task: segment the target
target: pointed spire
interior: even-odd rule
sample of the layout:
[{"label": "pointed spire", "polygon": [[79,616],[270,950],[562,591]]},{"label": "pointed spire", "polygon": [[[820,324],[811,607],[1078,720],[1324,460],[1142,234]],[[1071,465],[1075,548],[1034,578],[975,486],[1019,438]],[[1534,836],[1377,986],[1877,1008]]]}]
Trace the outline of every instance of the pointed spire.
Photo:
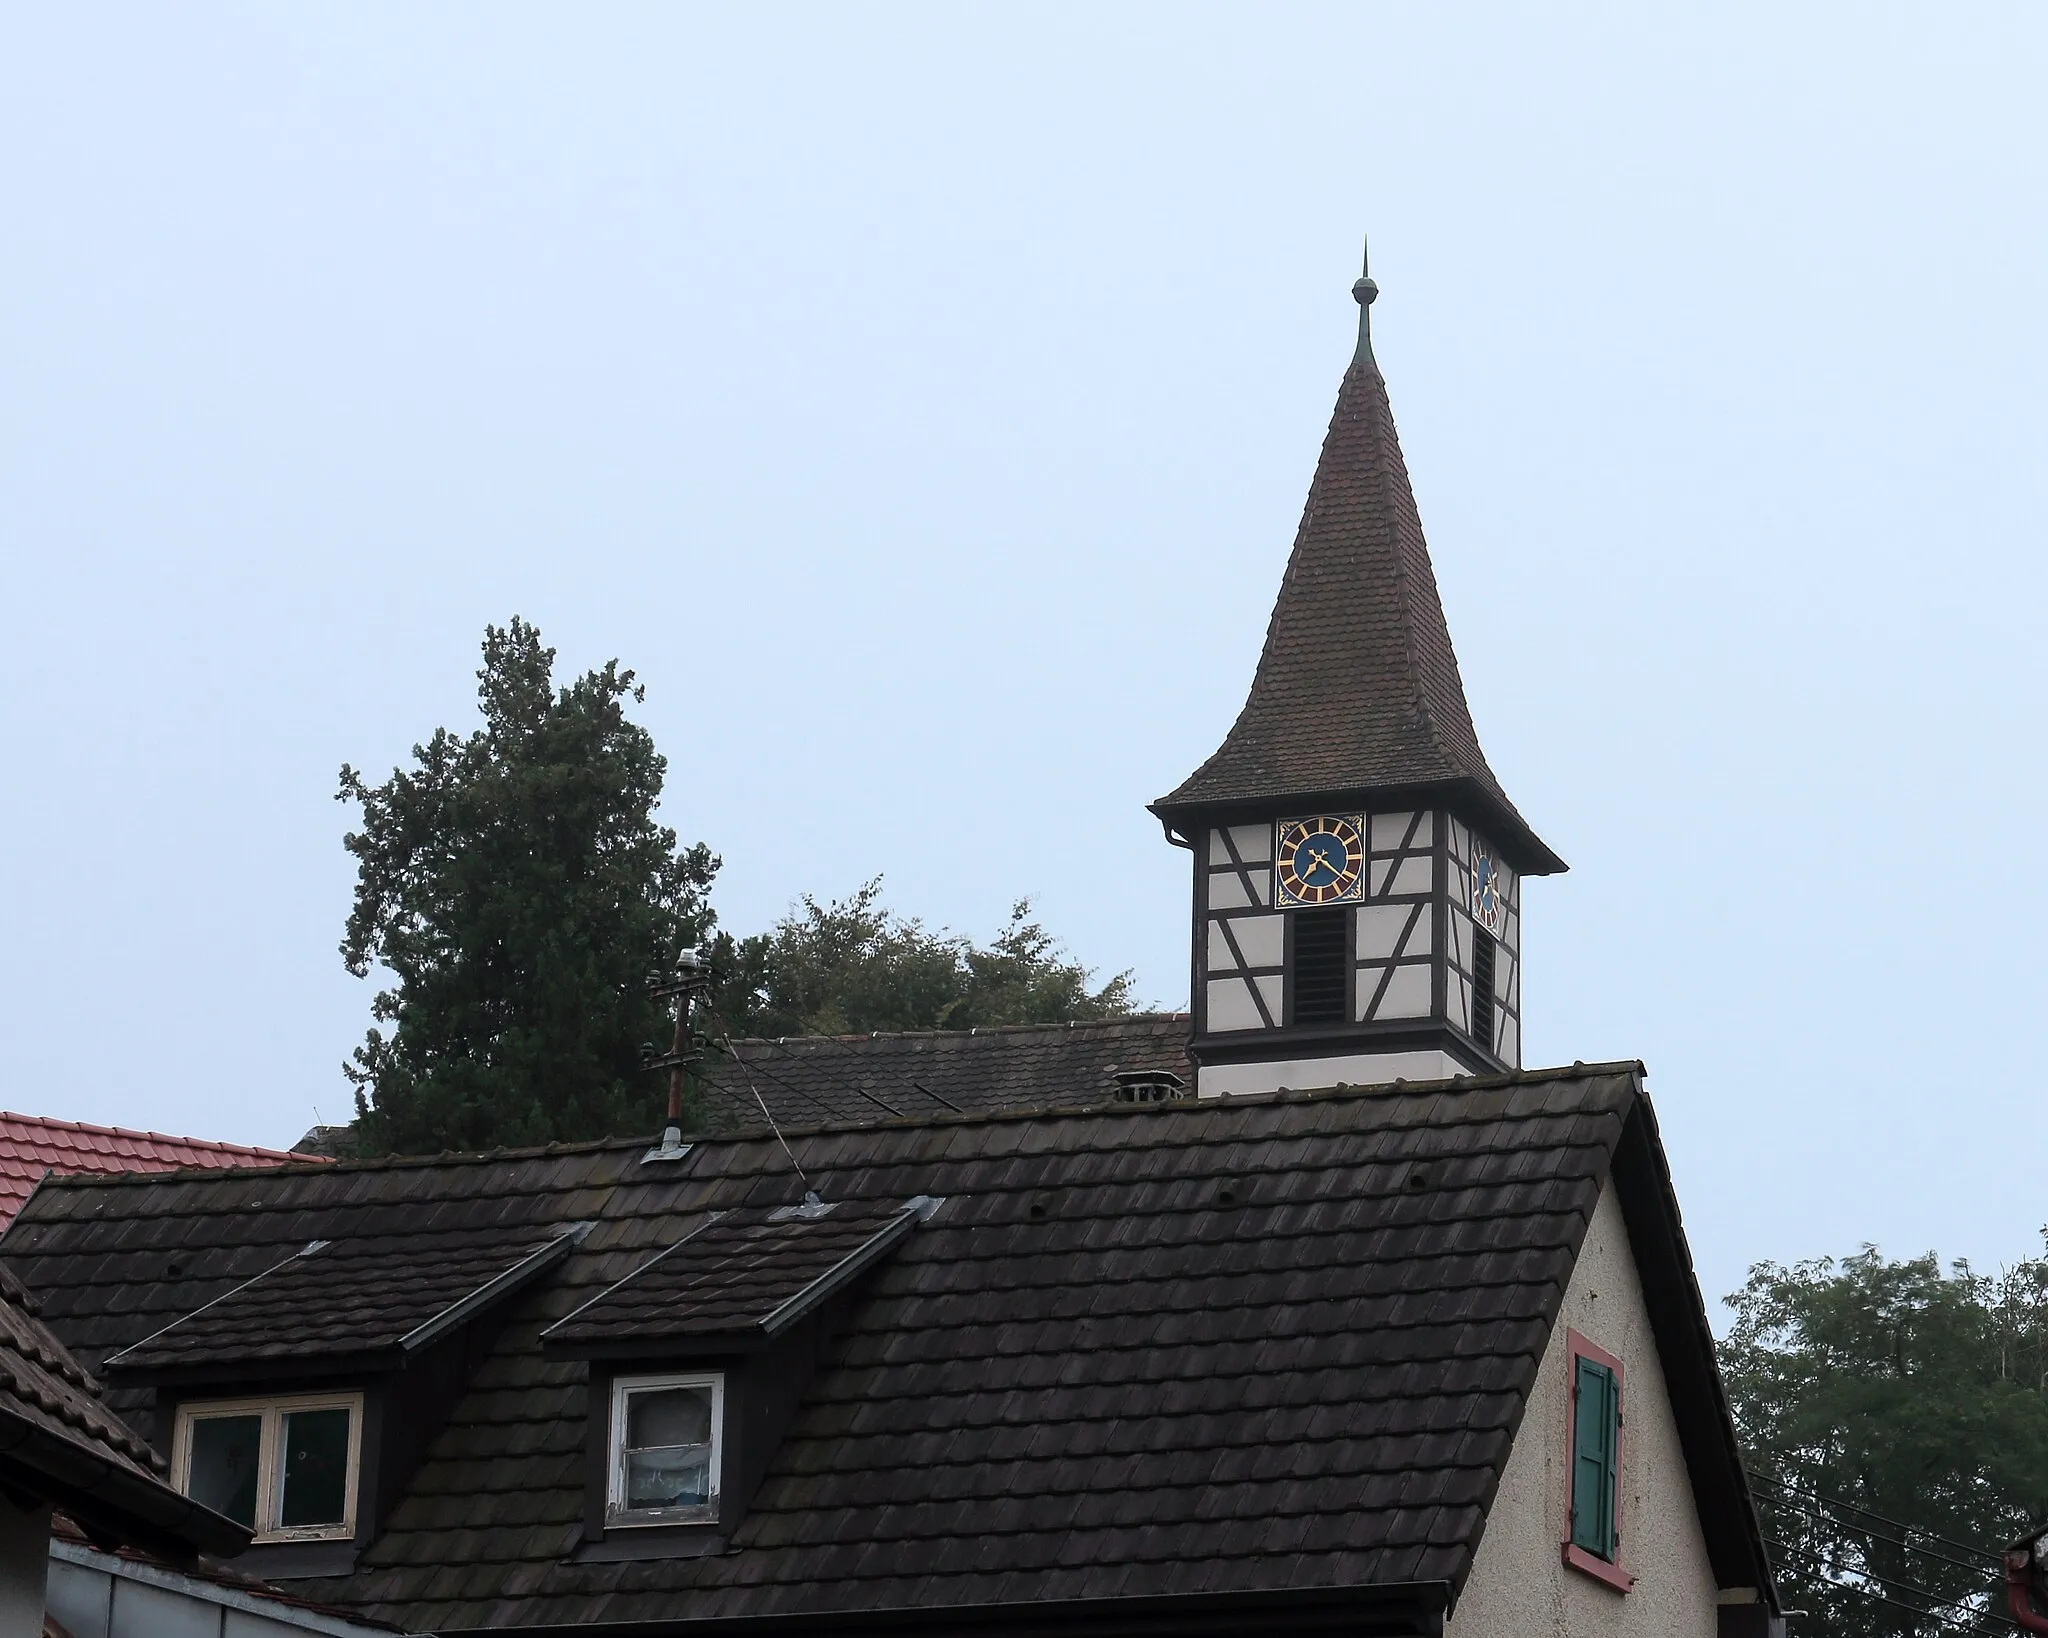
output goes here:
[{"label": "pointed spire", "polygon": [[1377,285],[1365,275],[1352,288],[1361,310],[1357,350],[1343,380],[1248,700],[1219,750],[1152,811],[1169,820],[1203,810],[1265,808],[1398,794],[1403,799],[1433,793],[1463,808],[1524,873],[1547,874],[1566,868],[1515,811],[1487,764],[1476,737],[1382,376],[1371,350],[1369,320]]},{"label": "pointed spire", "polygon": [[1379,292],[1377,284],[1369,275],[1369,239],[1363,252],[1361,277],[1353,284],[1352,293],[1360,308],[1358,341],[1352,362],[1353,369],[1364,367],[1377,371],[1377,365],[1372,352],[1370,319],[1371,307]]}]

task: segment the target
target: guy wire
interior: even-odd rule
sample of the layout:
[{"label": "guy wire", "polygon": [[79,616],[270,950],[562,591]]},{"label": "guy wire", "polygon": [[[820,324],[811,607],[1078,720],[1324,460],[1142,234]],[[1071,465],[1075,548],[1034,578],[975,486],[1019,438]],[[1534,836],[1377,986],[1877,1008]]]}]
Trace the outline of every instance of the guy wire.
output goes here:
[{"label": "guy wire", "polygon": [[788,1144],[764,1099],[759,1092],[746,1065],[733,1047],[729,1033],[723,1020],[718,1019],[720,1038],[728,1053],[739,1066],[745,1079],[772,1131],[788,1157],[808,1193],[812,1192],[810,1180]]}]

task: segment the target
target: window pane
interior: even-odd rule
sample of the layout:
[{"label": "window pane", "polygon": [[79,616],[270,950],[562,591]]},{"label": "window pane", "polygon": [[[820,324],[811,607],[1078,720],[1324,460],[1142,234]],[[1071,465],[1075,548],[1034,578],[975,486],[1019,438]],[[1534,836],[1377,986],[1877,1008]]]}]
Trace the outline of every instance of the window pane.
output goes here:
[{"label": "window pane", "polygon": [[627,1445],[629,1449],[688,1444],[709,1444],[711,1431],[712,1391],[709,1385],[633,1392],[627,1396]]},{"label": "window pane", "polygon": [[709,1499],[709,1445],[691,1445],[632,1451],[626,1457],[626,1506],[632,1510],[707,1506]]},{"label": "window pane", "polygon": [[702,1507],[710,1502],[713,1389],[708,1385],[657,1389],[628,1393],[623,1455],[625,1507],[633,1510]]},{"label": "window pane", "polygon": [[281,1487],[279,1526],[285,1528],[341,1524],[345,1521],[350,1420],[350,1409],[339,1407],[286,1413],[282,1419]]},{"label": "window pane", "polygon": [[192,1423],[187,1492],[194,1500],[253,1530],[255,1519],[262,1419],[257,1413],[247,1415],[195,1418]]}]

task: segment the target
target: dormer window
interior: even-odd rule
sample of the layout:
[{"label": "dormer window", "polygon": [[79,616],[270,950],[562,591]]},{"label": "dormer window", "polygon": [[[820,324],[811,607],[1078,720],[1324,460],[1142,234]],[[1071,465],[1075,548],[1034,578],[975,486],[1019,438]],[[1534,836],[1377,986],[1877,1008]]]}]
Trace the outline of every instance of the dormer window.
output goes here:
[{"label": "dormer window", "polygon": [[718,1515],[725,1378],[719,1373],[696,1374],[618,1377],[613,1380],[610,1425],[611,1456],[606,1515],[608,1527],[713,1522]]},{"label": "dormer window", "polygon": [[719,1552],[738,1527],[832,1335],[848,1313],[857,1285],[880,1267],[944,1202],[923,1196],[908,1200],[824,1200],[808,1192],[800,1204],[751,1206],[707,1214],[678,1239],[541,1334],[546,1357],[587,1362],[589,1414],[583,1540],[573,1554],[578,1563],[614,1562]]},{"label": "dormer window", "polygon": [[338,1540],[354,1536],[363,1405],[361,1394],[328,1394],[220,1401],[187,1401],[177,1411],[172,1480],[183,1493],[254,1531],[254,1543]]}]

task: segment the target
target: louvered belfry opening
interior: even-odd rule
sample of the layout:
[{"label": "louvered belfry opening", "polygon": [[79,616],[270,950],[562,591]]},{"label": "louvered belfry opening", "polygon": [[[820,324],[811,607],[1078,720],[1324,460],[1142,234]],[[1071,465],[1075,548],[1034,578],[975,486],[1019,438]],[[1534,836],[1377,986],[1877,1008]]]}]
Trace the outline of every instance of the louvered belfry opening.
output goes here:
[{"label": "louvered belfry opening", "polygon": [[1473,989],[1471,1013],[1471,1032],[1474,1038],[1490,1051],[1494,1049],[1496,1030],[1495,1018],[1496,944],[1493,936],[1483,929],[1475,929],[1473,953]]},{"label": "louvered belfry opening", "polygon": [[1350,916],[1346,908],[1297,911],[1294,915],[1291,982],[1292,1022],[1297,1025],[1344,1023],[1346,1019],[1346,974]]}]

